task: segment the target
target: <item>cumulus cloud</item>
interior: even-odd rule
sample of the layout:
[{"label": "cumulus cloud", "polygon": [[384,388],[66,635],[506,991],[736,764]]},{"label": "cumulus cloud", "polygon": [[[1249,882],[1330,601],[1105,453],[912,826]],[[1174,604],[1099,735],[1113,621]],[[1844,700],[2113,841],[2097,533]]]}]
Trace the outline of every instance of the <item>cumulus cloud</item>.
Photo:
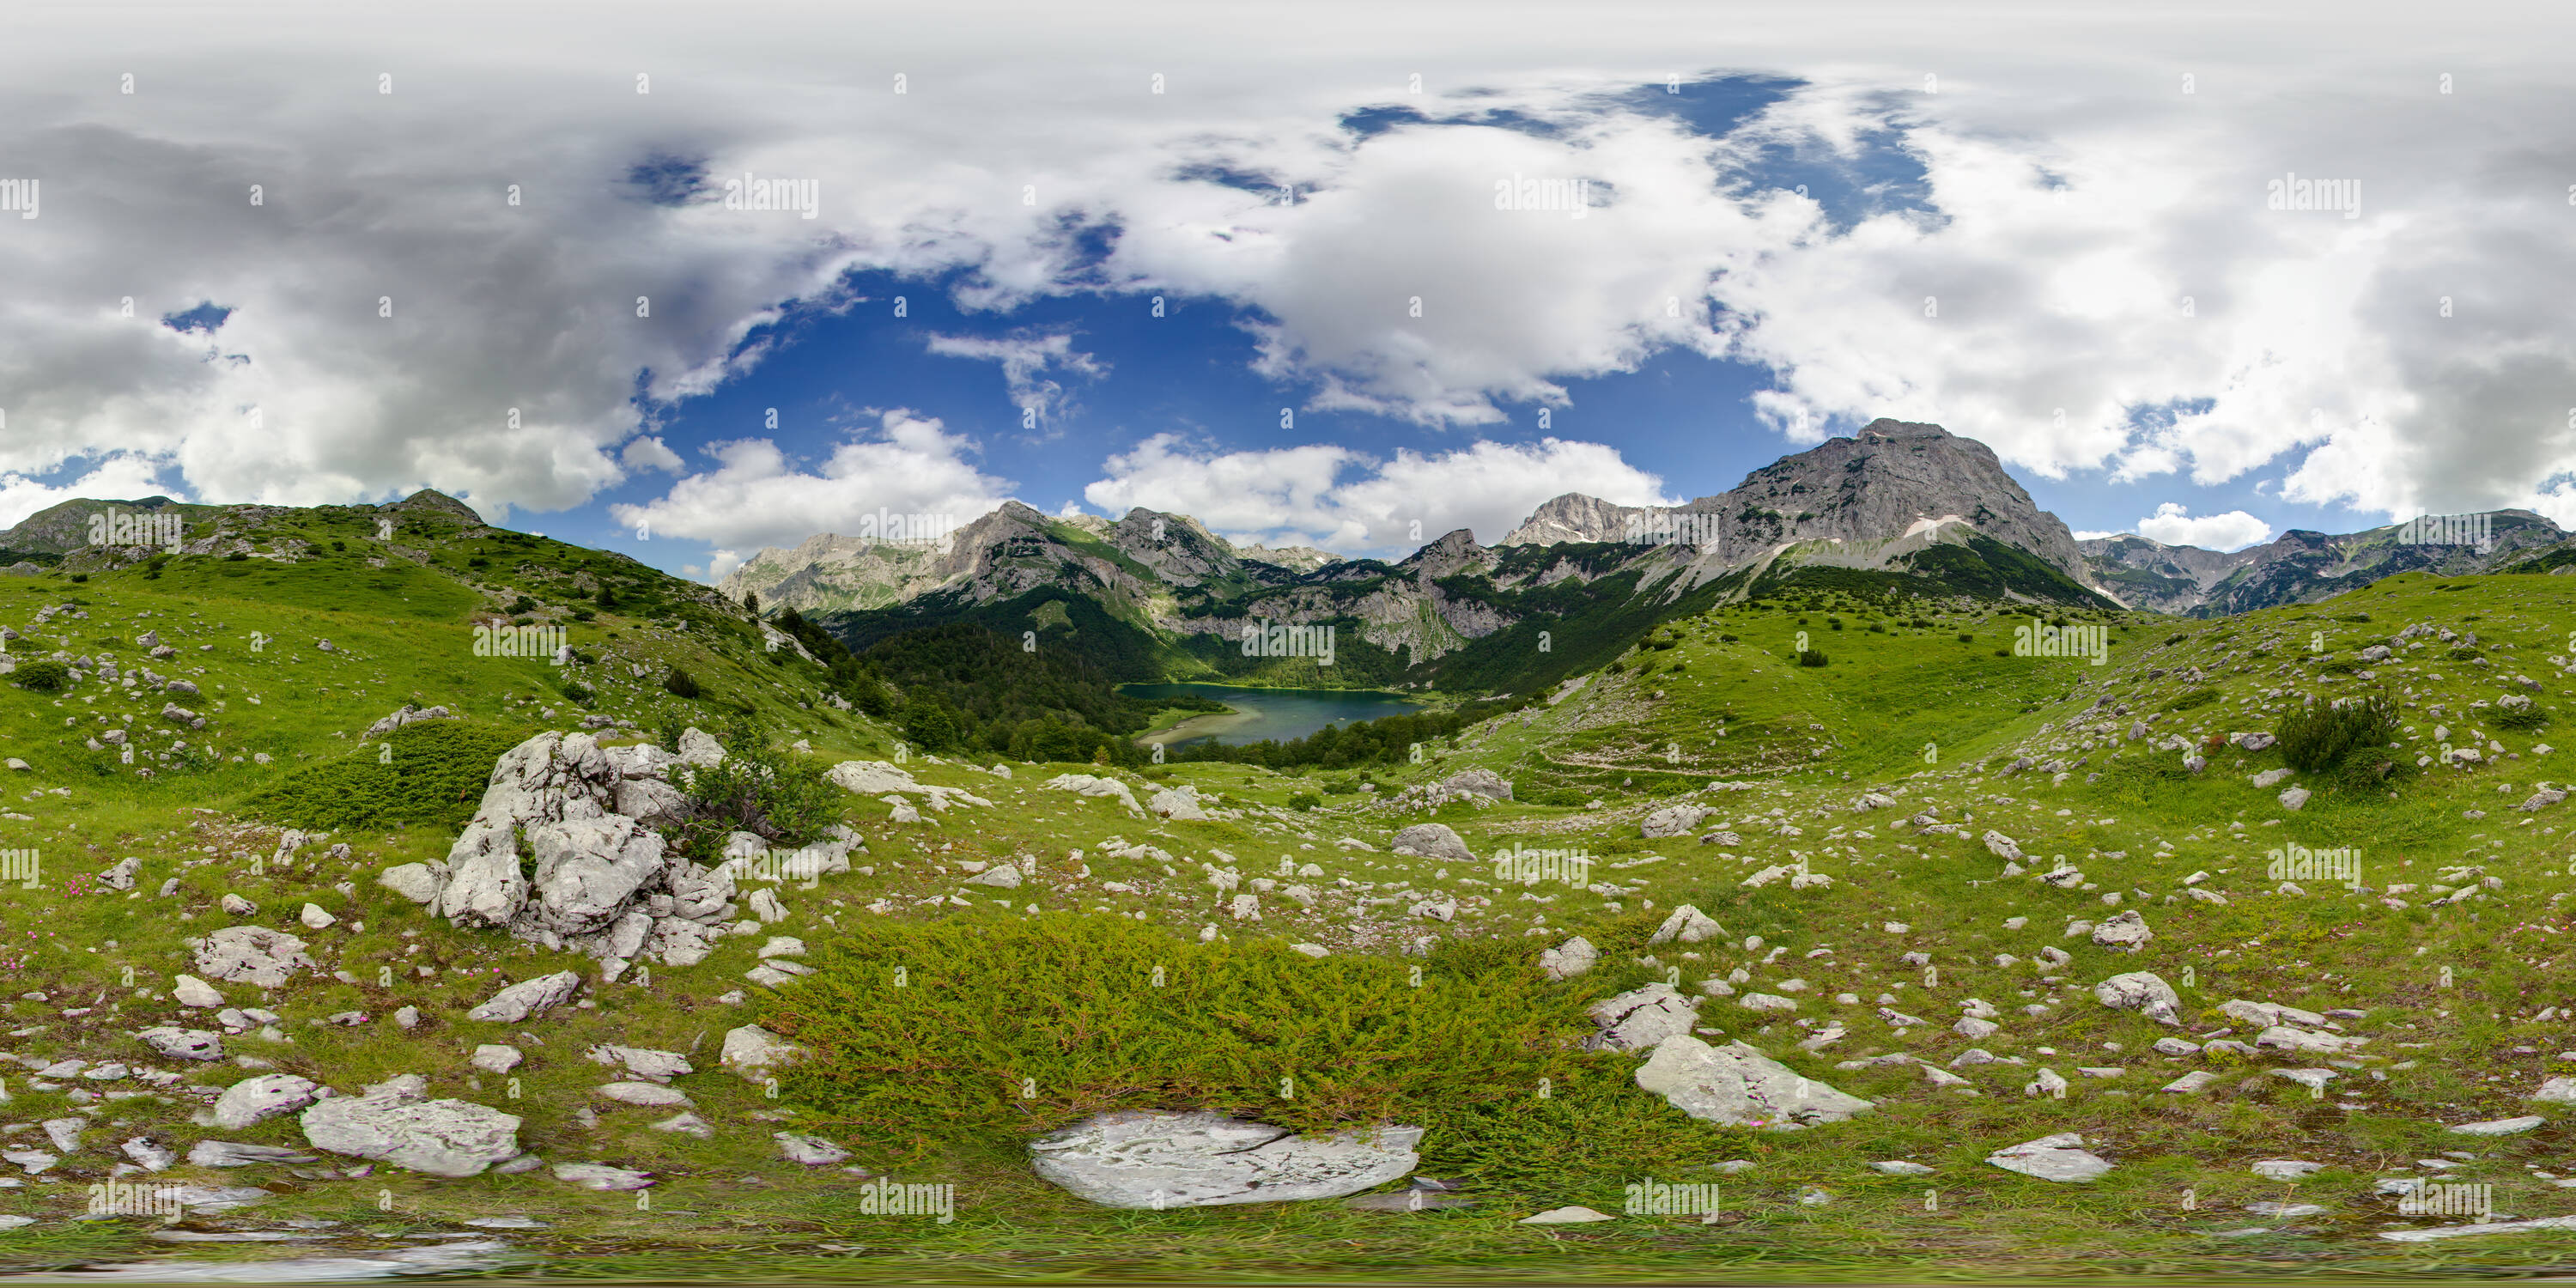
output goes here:
[{"label": "cumulus cloud", "polygon": [[[860,533],[871,516],[933,515],[941,527],[962,526],[999,506],[1015,484],[984,473],[968,459],[978,453],[971,439],[947,432],[940,421],[897,409],[881,412],[876,430],[844,438],[820,461],[808,467],[794,460],[771,439],[755,438],[712,444],[706,449],[718,468],[678,479],[663,497],[645,504],[615,504],[610,510],[624,527],[642,527],[655,536],[701,540],[718,546],[709,575],[720,578],[741,560],[734,548],[795,545],[818,532]],[[870,531],[891,530],[882,519]]]},{"label": "cumulus cloud", "polygon": [[1623,504],[1673,504],[1659,477],[1630,465],[1608,445],[1548,438],[1536,444],[1514,445],[1483,441],[1446,453],[1424,454],[1402,449],[1385,461],[1331,443],[1233,452],[1188,444],[1176,435],[1162,433],[1103,463],[1106,476],[1085,489],[1085,500],[1112,516],[1134,507],[1189,514],[1232,540],[1279,545],[1309,545],[1346,554],[1403,555],[1455,529],[1470,528],[1481,542],[1496,542],[1542,502],[1568,492],[1581,492]]},{"label": "cumulus cloud", "polygon": [[[875,74],[883,24],[794,5],[795,49],[762,24],[669,12],[609,33],[571,13],[528,15],[521,47],[565,50],[539,76],[496,61],[471,29],[292,2],[267,11],[298,36],[246,59],[219,13],[175,14],[139,32],[65,9],[12,28],[25,73],[0,86],[0,155],[45,183],[43,213],[0,236],[0,390],[9,391],[0,467],[22,481],[112,453],[155,464],[199,496],[291,503],[388,499],[427,484],[496,515],[572,506],[667,462],[635,441],[647,404],[703,395],[758,368],[791,304],[830,309],[850,268],[907,274],[994,316],[1047,297],[1148,291],[1218,301],[1256,331],[1261,372],[1313,391],[1311,404],[1475,428],[1675,350],[1738,358],[1774,373],[1756,410],[1794,443],[1882,414],[1942,422],[2038,473],[2220,482],[2281,463],[2283,500],[2386,513],[2567,506],[2576,343],[2558,323],[2576,274],[2563,226],[2570,88],[2513,44],[2364,24],[2324,40],[2304,21],[2236,23],[2224,42],[2068,16],[1857,32],[1830,7],[1749,33],[1651,21],[1461,23],[1459,7],[1301,11],[1302,48],[1249,61],[1222,23],[1157,31],[1171,93],[1108,92],[1096,68],[1131,59],[1135,32],[1070,14],[1016,13],[1000,57],[986,24],[903,28],[908,95]],[[1804,79],[1738,131],[1715,139],[1619,94],[1637,82],[1555,69],[1629,66],[1646,46],[1664,67],[1764,67]],[[939,336],[930,348],[1000,362],[1014,396],[1057,405],[1091,359],[1034,331],[1019,341]],[[749,171],[817,183],[820,218],[724,209],[712,177]],[[2361,182],[2360,216],[2269,209],[2265,184],[2292,173]],[[1496,181],[1585,178],[1597,194],[1583,210],[1497,210]],[[1291,488],[1263,491],[1308,530],[1383,539],[1370,500],[1313,512]],[[90,65],[109,41],[157,73],[102,109]],[[1422,49],[1423,92],[1393,95],[1386,68],[1349,50]],[[1404,123],[1358,138],[1340,119],[1391,103],[1470,124]],[[348,56],[392,43],[410,67],[383,96]],[[599,92],[678,52],[690,72],[649,95]],[[177,331],[158,319],[211,301],[235,311],[213,330]],[[1858,202],[1796,192],[1789,173],[1865,193]],[[2427,59],[2460,73],[2461,94],[2434,95]],[[757,470],[756,448],[734,443],[719,475]],[[666,498],[682,524],[728,527]]]},{"label": "cumulus cloud", "polygon": [[2167,545],[2187,545],[2222,551],[2232,551],[2264,541],[2272,535],[2272,530],[2266,522],[2241,510],[2197,517],[2188,516],[2186,507],[2178,503],[2166,502],[2159,505],[2153,516],[2138,520],[2136,533]]},{"label": "cumulus cloud", "polygon": [[620,454],[620,461],[629,470],[651,470],[677,474],[684,466],[684,460],[658,436],[643,436],[630,441]]}]

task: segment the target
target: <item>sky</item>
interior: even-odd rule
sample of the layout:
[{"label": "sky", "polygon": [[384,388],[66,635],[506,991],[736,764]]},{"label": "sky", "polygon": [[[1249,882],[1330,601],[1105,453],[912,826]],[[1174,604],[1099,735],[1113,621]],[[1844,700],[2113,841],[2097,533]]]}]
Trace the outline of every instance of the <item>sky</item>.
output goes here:
[{"label": "sky", "polygon": [[1725,491],[1768,462],[1887,415],[1977,438],[2072,529],[2234,549],[2298,527],[2343,532],[2421,514],[2527,507],[2576,528],[2576,96],[2565,7],[1895,5],[448,5],[431,14],[305,2],[170,8],[109,2],[0,12],[0,526],[76,495],[304,505],[387,501],[433,486],[504,522],[713,581],[759,550],[912,515],[960,525],[1012,498],[1053,514],[1189,513],[1229,538],[1392,558],[1461,526],[1489,543],[1559,493],[1654,505]]}]

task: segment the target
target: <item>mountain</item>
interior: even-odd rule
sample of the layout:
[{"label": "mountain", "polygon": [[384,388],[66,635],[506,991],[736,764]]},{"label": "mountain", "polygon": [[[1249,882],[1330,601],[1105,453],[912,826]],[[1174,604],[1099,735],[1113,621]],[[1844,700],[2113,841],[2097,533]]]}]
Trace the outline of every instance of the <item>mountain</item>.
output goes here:
[{"label": "mountain", "polygon": [[[1483,546],[1466,529],[1445,534],[1400,561],[1341,558],[1310,549],[1237,548],[1192,517],[1137,508],[1120,517],[1050,516],[1013,501],[957,530],[943,547],[890,552],[885,545],[819,536],[790,551],[765,550],[726,580],[729,595],[757,589],[769,610],[796,609],[861,653],[910,630],[968,621],[1033,648],[1059,647],[1115,680],[1214,680],[1325,687],[1394,686],[1526,691],[1606,660],[1667,619],[1727,601],[1803,587],[1869,594],[1908,593],[1962,600],[2106,607],[2065,524],[2036,507],[1988,448],[1930,425],[1883,420],[1752,473],[1736,490],[1673,507],[1628,507],[1573,494],[1545,503],[1499,545]],[[1272,626],[1333,629],[1332,660],[1242,646]]]},{"label": "mountain", "polygon": [[1731,568],[1783,554],[1793,562],[1885,568],[1929,544],[1967,542],[1960,524],[2036,557],[2080,584],[2089,573],[2067,525],[2035,504],[1986,446],[1933,425],[1881,418],[1848,438],[1836,438],[1752,473],[1734,490],[1674,507],[1629,507],[1573,493],[1550,500],[1503,540],[1504,545],[1631,541],[1660,521]]},{"label": "mountain", "polygon": [[[2339,535],[2292,529],[2270,543],[2225,553],[2187,546],[2169,546],[2131,533],[2077,542],[2093,581],[2129,606],[2198,617],[2219,617],[2293,603],[2315,603],[2400,573],[2422,571],[2445,576],[2502,571],[2567,550],[2569,534],[2544,517],[2527,510],[2505,510],[2469,517],[2485,525],[2478,533],[2429,531],[2421,524],[2395,525]],[[2576,550],[2530,571],[2550,571],[2576,561]],[[2446,539],[2483,535],[2484,545]]]}]

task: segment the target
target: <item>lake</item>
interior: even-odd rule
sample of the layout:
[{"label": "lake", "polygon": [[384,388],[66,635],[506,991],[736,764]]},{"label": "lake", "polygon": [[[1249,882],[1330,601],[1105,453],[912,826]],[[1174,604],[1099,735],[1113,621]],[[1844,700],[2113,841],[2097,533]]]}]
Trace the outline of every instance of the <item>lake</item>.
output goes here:
[{"label": "lake", "polygon": [[1187,695],[1205,697],[1226,703],[1233,711],[1196,715],[1172,729],[1140,739],[1175,747],[1210,739],[1225,745],[1240,745],[1269,740],[1287,741],[1305,737],[1330,726],[1422,711],[1424,704],[1394,694],[1376,691],[1254,688],[1193,683],[1175,684],[1132,684],[1120,686],[1121,693],[1149,701]]}]

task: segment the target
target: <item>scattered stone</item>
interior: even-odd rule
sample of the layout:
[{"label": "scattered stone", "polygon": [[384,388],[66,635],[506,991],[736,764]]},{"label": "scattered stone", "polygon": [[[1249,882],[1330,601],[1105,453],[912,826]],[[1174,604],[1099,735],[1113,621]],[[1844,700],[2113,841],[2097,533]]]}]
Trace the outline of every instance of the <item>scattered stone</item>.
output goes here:
[{"label": "scattered stone", "polygon": [[2446,1128],[2450,1133],[2475,1136],[2499,1136],[2517,1134],[2533,1130],[2545,1124],[2546,1118],[2536,1115],[2529,1115],[2456,1125]]},{"label": "scattered stone", "polygon": [[1587,1011],[1602,1031],[1589,1040],[1594,1050],[1637,1051],[1655,1047],[1672,1035],[1689,1033],[1697,1021],[1696,1003],[1668,984],[1658,982],[1597,1002]]},{"label": "scattered stone", "polygon": [[488,1107],[454,1099],[427,1100],[424,1079],[408,1075],[366,1088],[366,1095],[328,1097],[303,1111],[300,1120],[307,1141],[320,1150],[379,1161],[429,1175],[456,1177],[473,1176],[522,1153],[515,1136],[522,1119]]},{"label": "scattered stone", "polygon": [[251,1077],[235,1084],[226,1090],[213,1107],[211,1125],[224,1130],[243,1130],[269,1117],[300,1110],[312,1103],[321,1088],[311,1080],[292,1074],[276,1073]]},{"label": "scattered stone", "polygon": [[2295,1160],[2263,1160],[2253,1164],[2250,1169],[2254,1175],[2267,1179],[2285,1181],[2297,1181],[2322,1169],[2324,1165],[2320,1163]]},{"label": "scattered stone", "polygon": [[1546,1225],[1588,1223],[1618,1219],[1585,1206],[1575,1205],[1547,1210],[1521,1220],[1518,1224]]},{"label": "scattered stone", "polygon": [[779,1143],[783,1157],[791,1162],[810,1167],[836,1165],[851,1157],[850,1151],[818,1136],[809,1134],[782,1131],[773,1134],[773,1139]]},{"label": "scattered stone", "polygon": [[1664,1039],[1634,1075],[1639,1088],[1665,1097],[1668,1103],[1695,1118],[1730,1125],[1794,1129],[1844,1119],[1873,1107],[1872,1103],[1801,1076],[1742,1042],[1716,1048],[1685,1032]]},{"label": "scattered stone", "polygon": [[606,1192],[644,1190],[655,1183],[650,1174],[596,1163],[556,1164],[551,1170],[558,1179],[590,1190]]},{"label": "scattered stone", "polygon": [[580,987],[581,978],[576,972],[566,971],[524,981],[505,988],[467,1013],[467,1019],[504,1023],[519,1023],[533,1015],[568,1001]]},{"label": "scattered stone", "polygon": [[2043,1137],[1998,1151],[1984,1161],[2007,1171],[2057,1183],[2083,1183],[2097,1179],[2112,1169],[2111,1163],[2084,1149],[2081,1134],[2060,1133]]},{"label": "scattered stone", "polygon": [[159,1054],[170,1057],[203,1061],[220,1060],[223,1054],[220,1038],[214,1033],[198,1030],[185,1030],[170,1026],[160,1026],[140,1031],[135,1035]]},{"label": "scattered stone", "polygon": [[194,1166],[224,1168],[268,1164],[297,1164],[318,1162],[317,1156],[290,1149],[252,1144],[206,1140],[194,1145],[186,1159]]},{"label": "scattered stone", "polygon": [[1559,981],[1586,973],[1598,961],[1598,951],[1585,939],[1577,935],[1554,948],[1543,951],[1539,960],[1540,967],[1551,981]]}]

